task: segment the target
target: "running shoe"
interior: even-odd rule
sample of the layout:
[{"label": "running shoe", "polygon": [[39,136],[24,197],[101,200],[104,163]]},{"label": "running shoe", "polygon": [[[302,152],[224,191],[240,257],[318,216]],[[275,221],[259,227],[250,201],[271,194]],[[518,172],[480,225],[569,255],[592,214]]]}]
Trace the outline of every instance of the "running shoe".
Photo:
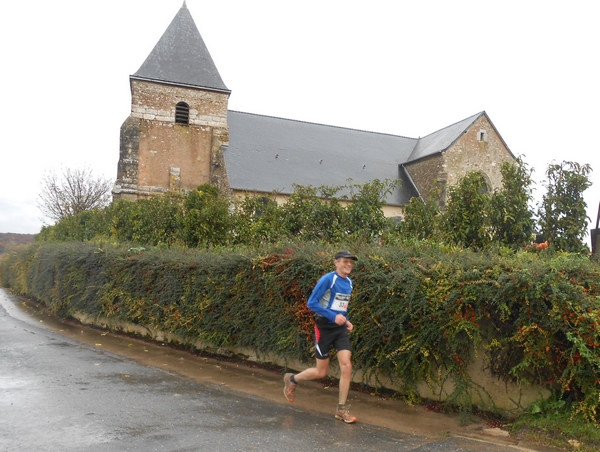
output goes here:
[{"label": "running shoe", "polygon": [[295,400],[295,391],[297,384],[292,382],[290,378],[294,375],[291,373],[286,373],[284,376],[284,389],[283,391],[286,398],[289,402],[294,402]]},{"label": "running shoe", "polygon": [[349,411],[350,407],[349,405],[341,405],[343,406],[338,406],[338,408],[335,415],[335,418],[344,421],[344,422],[349,424],[354,423],[357,421],[357,417],[351,415]]}]

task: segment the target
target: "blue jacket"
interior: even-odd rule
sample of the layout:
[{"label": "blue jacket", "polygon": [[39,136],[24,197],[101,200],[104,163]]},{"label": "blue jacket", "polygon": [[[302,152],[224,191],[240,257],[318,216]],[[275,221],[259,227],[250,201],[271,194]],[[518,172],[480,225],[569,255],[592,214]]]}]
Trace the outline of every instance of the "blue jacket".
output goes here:
[{"label": "blue jacket", "polygon": [[348,318],[347,311],[353,286],[351,279],[342,277],[334,271],[321,277],[309,298],[307,304],[308,308],[317,314],[328,319],[330,323],[334,323],[337,314],[342,314]]}]

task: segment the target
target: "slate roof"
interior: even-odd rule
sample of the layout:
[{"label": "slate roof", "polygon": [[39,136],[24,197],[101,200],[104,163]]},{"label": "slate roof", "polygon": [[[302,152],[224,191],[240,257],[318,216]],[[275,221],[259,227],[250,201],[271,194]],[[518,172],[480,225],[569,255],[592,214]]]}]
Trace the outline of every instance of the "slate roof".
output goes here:
[{"label": "slate roof", "polygon": [[451,146],[480,116],[485,115],[485,112],[481,112],[419,139],[418,142],[411,153],[406,163],[413,162],[432,155],[443,152]]},{"label": "slate roof", "polygon": [[182,6],[150,54],[135,74],[130,78],[137,79],[156,81],[185,86],[198,87],[228,93],[230,92],[223,82],[219,73],[184,1]]},{"label": "slate roof", "polygon": [[401,180],[401,185],[385,199],[389,205],[406,205],[411,198],[420,195],[403,165],[446,151],[479,118],[487,113],[481,112],[421,138],[413,138],[325,125],[234,111],[228,111],[229,136],[229,146],[223,149],[231,189],[270,193],[276,191],[282,194],[292,194],[294,184],[306,186],[339,186],[351,184],[362,184],[378,179]]},{"label": "slate roof", "polygon": [[240,112],[230,110],[228,114],[229,134],[229,146],[224,148],[224,154],[230,187],[237,190],[246,190],[270,193],[274,191],[284,194],[292,194],[293,184],[316,187],[323,186],[338,186],[350,184],[362,184],[378,179],[402,180],[402,185],[385,200],[391,205],[405,205],[410,199],[418,194],[401,164],[407,160],[419,140],[411,138],[331,126]]}]

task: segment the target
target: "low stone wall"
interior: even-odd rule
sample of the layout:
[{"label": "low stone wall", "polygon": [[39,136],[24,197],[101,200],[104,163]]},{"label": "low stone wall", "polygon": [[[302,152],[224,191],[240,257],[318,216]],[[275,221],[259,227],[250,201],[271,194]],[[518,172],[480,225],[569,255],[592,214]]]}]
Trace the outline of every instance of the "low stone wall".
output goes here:
[{"label": "low stone wall", "polygon": [[[467,370],[477,389],[473,390],[472,399],[474,404],[485,410],[492,411],[497,410],[502,414],[509,416],[515,416],[528,408],[533,402],[548,398],[551,394],[549,390],[539,385],[519,384],[504,382],[486,372],[483,358],[484,350],[477,351],[475,358]],[[206,344],[199,342],[191,343],[180,336],[129,322],[123,322],[101,317],[97,318],[85,313],[79,313],[72,316],[84,324],[97,326],[111,330],[134,334],[161,342],[189,345],[201,350],[211,349]],[[299,361],[286,360],[270,355],[258,355],[254,352],[246,349],[236,348],[223,348],[210,351],[228,356],[236,356],[254,362],[270,363],[296,370],[302,370],[307,366]],[[454,390],[452,381],[446,381],[441,385],[430,386],[424,382],[418,386],[419,393],[424,399],[443,401]],[[379,376],[376,383],[372,377],[365,382],[374,386],[381,386],[391,389],[399,389],[386,376]],[[354,369],[353,382],[364,383],[364,372],[360,369]],[[339,369],[335,360],[330,367],[329,376],[334,377],[339,377]]]}]

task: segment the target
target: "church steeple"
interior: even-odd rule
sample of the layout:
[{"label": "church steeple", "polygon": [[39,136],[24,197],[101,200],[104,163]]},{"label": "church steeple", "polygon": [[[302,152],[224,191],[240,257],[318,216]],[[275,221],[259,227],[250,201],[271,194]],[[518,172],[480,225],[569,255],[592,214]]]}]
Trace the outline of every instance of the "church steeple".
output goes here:
[{"label": "church steeple", "polygon": [[201,36],[195,23],[184,1],[179,11],[152,51],[138,70],[130,79],[154,81],[183,86],[202,88],[221,92],[230,93],[223,81]]},{"label": "church steeple", "polygon": [[113,193],[114,199],[128,199],[133,200],[172,191],[183,192],[194,189],[200,185],[210,183],[228,194],[229,186],[222,149],[228,145],[228,101],[230,92],[223,82],[195,24],[185,2],[148,57],[136,73],[130,76],[131,96],[131,113],[121,127],[120,152],[116,181]]}]

